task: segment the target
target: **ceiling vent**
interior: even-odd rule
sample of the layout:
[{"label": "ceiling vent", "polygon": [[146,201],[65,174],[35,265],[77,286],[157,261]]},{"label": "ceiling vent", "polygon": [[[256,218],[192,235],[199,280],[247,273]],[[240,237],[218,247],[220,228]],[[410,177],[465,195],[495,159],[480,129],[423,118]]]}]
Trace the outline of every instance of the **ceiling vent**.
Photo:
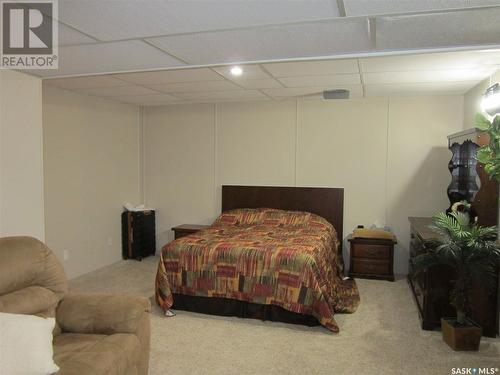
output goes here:
[{"label": "ceiling vent", "polygon": [[335,90],[329,90],[323,91],[323,98],[328,100],[329,99],[348,99],[350,94],[349,90],[342,89],[339,89]]}]

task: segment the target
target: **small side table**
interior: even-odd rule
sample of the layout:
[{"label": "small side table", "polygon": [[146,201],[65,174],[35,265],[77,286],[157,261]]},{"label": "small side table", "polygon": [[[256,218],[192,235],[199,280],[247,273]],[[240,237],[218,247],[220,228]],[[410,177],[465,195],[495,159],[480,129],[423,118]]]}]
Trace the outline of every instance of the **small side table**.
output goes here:
[{"label": "small side table", "polygon": [[393,265],[394,261],[394,246],[397,242],[396,239],[358,238],[353,238],[351,234],[348,239],[350,243],[350,263],[349,276],[357,278],[367,278],[394,281]]},{"label": "small side table", "polygon": [[195,233],[199,231],[207,228],[211,226],[207,225],[199,225],[187,224],[183,224],[172,228],[174,232],[174,238],[176,239]]}]

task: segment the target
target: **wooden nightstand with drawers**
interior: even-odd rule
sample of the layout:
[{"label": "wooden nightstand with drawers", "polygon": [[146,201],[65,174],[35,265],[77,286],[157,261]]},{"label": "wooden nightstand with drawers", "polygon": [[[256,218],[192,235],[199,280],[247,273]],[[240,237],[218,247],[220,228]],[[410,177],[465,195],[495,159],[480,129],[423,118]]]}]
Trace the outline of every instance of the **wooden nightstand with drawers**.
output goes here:
[{"label": "wooden nightstand with drawers", "polygon": [[183,224],[172,228],[174,232],[174,238],[176,239],[195,233],[199,231],[211,227],[208,225],[199,225],[187,224]]},{"label": "wooden nightstand with drawers", "polygon": [[350,235],[348,239],[350,243],[350,263],[349,276],[356,278],[367,278],[394,281],[393,265],[394,259],[394,246],[396,243],[396,239],[361,238],[355,238]]}]

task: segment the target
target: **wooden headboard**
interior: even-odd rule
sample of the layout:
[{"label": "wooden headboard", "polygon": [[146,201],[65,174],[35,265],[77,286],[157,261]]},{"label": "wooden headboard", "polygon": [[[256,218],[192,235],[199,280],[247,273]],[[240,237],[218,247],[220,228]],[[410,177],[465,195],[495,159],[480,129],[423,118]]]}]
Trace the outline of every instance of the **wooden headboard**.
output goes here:
[{"label": "wooden headboard", "polygon": [[256,208],[263,207],[287,210],[304,211],[310,212],[321,216],[330,222],[337,231],[339,242],[342,243],[343,237],[343,218],[344,188],[285,187],[243,186],[226,185],[222,185],[222,212],[239,208]]}]

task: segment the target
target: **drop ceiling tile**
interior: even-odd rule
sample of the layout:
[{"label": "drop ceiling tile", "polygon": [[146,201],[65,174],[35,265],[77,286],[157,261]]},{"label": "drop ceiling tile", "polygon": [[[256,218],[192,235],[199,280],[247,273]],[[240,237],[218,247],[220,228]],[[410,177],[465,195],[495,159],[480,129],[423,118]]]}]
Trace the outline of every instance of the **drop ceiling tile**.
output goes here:
[{"label": "drop ceiling tile", "polygon": [[450,82],[428,83],[412,83],[390,84],[369,84],[365,85],[366,96],[401,96],[422,95],[445,94],[463,94],[473,87],[475,83],[471,81],[465,82]]},{"label": "drop ceiling tile", "polygon": [[350,91],[350,97],[361,97],[363,94],[363,90],[361,85],[342,85],[338,87],[327,87],[323,86],[317,87],[285,88],[277,89],[263,89],[262,91],[266,94],[274,98],[293,97],[301,96],[310,95],[316,94],[321,95],[323,91],[327,90],[336,89],[346,89]]},{"label": "drop ceiling tile", "polygon": [[179,101],[177,102],[145,102],[140,104],[140,105],[145,106],[161,106],[172,105],[189,104],[194,102],[183,101]]},{"label": "drop ceiling tile", "polygon": [[[322,93],[315,93],[317,94],[312,94],[299,97],[297,99],[301,101],[306,100],[322,100],[324,99]],[[277,100],[284,100],[291,99],[288,97],[278,97],[273,99]]]},{"label": "drop ceiling tile", "polygon": [[487,44],[498,44],[500,32],[500,8],[492,9],[464,11],[395,17],[384,17],[376,19],[376,47],[383,50],[394,49],[401,49],[405,50],[412,49],[457,46],[465,46]]},{"label": "drop ceiling tile", "polygon": [[307,95],[321,93],[329,88],[323,87],[311,87],[307,88],[287,88],[267,89],[263,89],[262,92],[272,97],[280,97],[278,98],[287,97],[291,97]]},{"label": "drop ceiling tile", "polygon": [[241,88],[237,86],[230,82],[224,80],[222,81],[191,82],[176,83],[157,85],[150,85],[146,86],[155,90],[166,93],[196,92],[218,91],[222,91],[226,90],[228,91],[241,90]]},{"label": "drop ceiling tile", "polygon": [[275,0],[232,1],[222,0],[200,1],[147,1],[127,0],[113,1],[91,0],[59,0],[59,16],[61,20],[73,26],[102,40],[128,39],[171,34],[220,29],[312,20],[330,17],[337,17],[339,13],[335,2],[330,0],[295,0],[291,1]]},{"label": "drop ceiling tile", "polygon": [[63,46],[80,44],[93,43],[97,41],[97,40],[90,37],[63,24],[59,23],[58,26],[59,34],[58,39],[59,37],[59,47]]},{"label": "drop ceiling tile", "polygon": [[188,82],[209,81],[223,80],[223,77],[208,68],[201,68],[199,69],[186,69],[162,71],[144,72],[135,73],[117,74],[113,76],[115,77],[128,82],[144,85],[148,85],[170,83]]},{"label": "drop ceiling tile", "polygon": [[212,68],[217,72],[228,79],[233,81],[248,80],[259,79],[263,79],[270,78],[270,75],[265,72],[259,65],[241,65],[243,73],[239,76],[234,76],[230,71],[235,65],[231,65],[229,66],[225,66]]},{"label": "drop ceiling tile", "polygon": [[336,75],[312,76],[303,76],[287,77],[279,78],[278,80],[287,87],[306,87],[310,86],[317,87],[331,86],[349,84],[360,84],[361,82],[359,74],[334,74]]},{"label": "drop ceiling tile", "polygon": [[419,71],[395,72],[384,72],[364,73],[363,77],[366,84],[389,84],[393,83],[444,82],[471,81],[478,82],[488,77],[494,72],[495,68],[477,68],[475,69],[457,69],[441,70]]},{"label": "drop ceiling tile", "polygon": [[360,59],[361,68],[363,72],[386,72],[409,71],[416,71],[420,70],[424,71],[435,70],[462,69],[475,69],[485,67],[498,65],[500,61],[500,50],[492,50],[490,51],[472,51],[443,53],[421,54],[410,55],[390,56]]},{"label": "drop ceiling tile", "polygon": [[240,90],[238,91],[224,91],[202,92],[194,92],[176,93],[175,96],[183,99],[194,100],[221,100],[228,99],[232,100],[243,99],[248,99],[261,98],[266,97],[262,93],[256,90]]},{"label": "drop ceiling tile", "polygon": [[256,97],[240,98],[228,98],[216,99],[212,98],[200,99],[192,99],[188,101],[191,103],[220,103],[239,102],[243,102],[266,101],[273,100],[268,97],[264,96],[260,97]]},{"label": "drop ceiling tile", "polygon": [[141,41],[124,41],[120,42],[87,44],[72,46],[59,47],[59,69],[55,70],[38,70],[35,72],[44,77],[113,72],[117,72],[131,70],[140,70],[173,67],[186,65],[184,63],[176,59]]},{"label": "drop ceiling tile", "polygon": [[343,0],[346,13],[347,16],[364,16],[369,15],[403,13],[429,11],[436,11],[448,9],[458,9],[478,6],[499,5],[498,0],[416,0],[406,0],[402,1],[388,0]]},{"label": "drop ceiling tile", "polygon": [[242,87],[246,89],[254,89],[275,88],[279,88],[284,87],[277,80],[270,78],[266,78],[268,79],[242,79],[234,80],[234,81],[237,85]]},{"label": "drop ceiling tile", "polygon": [[126,103],[135,104],[139,105],[157,103],[161,104],[168,103],[180,102],[181,100],[177,98],[170,95],[164,94],[153,94],[149,95],[137,95],[115,96],[109,98],[115,100]]},{"label": "drop ceiling tile", "polygon": [[112,87],[102,88],[88,89],[78,90],[81,92],[91,95],[105,97],[112,97],[134,95],[151,95],[158,94],[158,92],[144,87],[138,86],[121,86],[119,87]]},{"label": "drop ceiling tile", "polygon": [[[296,99],[303,100],[317,100],[319,99],[324,100],[322,92],[317,92],[316,90],[316,92],[309,94],[298,95],[294,96]],[[359,90],[351,91],[348,99],[354,99],[363,98],[363,93],[361,89]],[[273,98],[273,100],[289,100],[293,97],[289,96],[276,96],[271,98]],[[346,99],[332,99],[335,100],[348,100]]]},{"label": "drop ceiling tile", "polygon": [[368,28],[366,20],[360,19],[336,19],[338,20],[293,25],[264,27],[253,29],[232,30],[204,33],[161,37],[148,39],[149,42],[193,64],[215,64],[278,59],[307,57],[328,56],[334,54],[369,50],[371,45],[368,35]]},{"label": "drop ceiling tile", "polygon": [[98,88],[113,87],[131,85],[126,82],[114,78],[106,75],[100,76],[90,76],[70,78],[52,79],[46,79],[42,81],[46,85],[58,87],[64,89],[73,90]]},{"label": "drop ceiling tile", "polygon": [[275,77],[305,76],[314,75],[345,74],[359,73],[358,64],[356,59],[343,59],[339,60],[309,61],[264,64],[265,69],[271,73]]}]

